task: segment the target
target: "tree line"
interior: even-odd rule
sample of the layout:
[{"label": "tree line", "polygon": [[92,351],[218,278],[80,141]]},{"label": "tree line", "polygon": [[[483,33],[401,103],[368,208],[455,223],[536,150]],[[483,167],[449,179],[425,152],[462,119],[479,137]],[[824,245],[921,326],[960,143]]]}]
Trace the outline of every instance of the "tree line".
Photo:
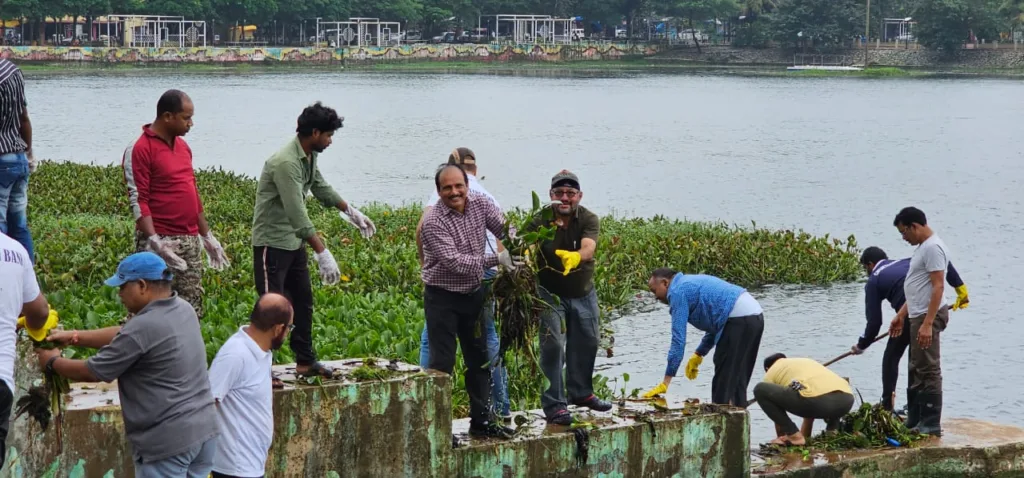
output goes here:
[{"label": "tree line", "polygon": [[[355,17],[375,17],[385,21],[403,22],[403,28],[420,30],[425,37],[450,29],[476,27],[478,15],[509,14],[537,14],[561,17],[582,17],[581,25],[589,36],[617,25],[626,28],[632,38],[646,38],[653,22],[726,36],[736,45],[757,47],[771,45],[823,48],[846,45],[863,34],[867,12],[867,0],[0,0],[0,16],[7,19],[26,19],[31,23],[50,17],[70,16],[90,19],[109,14],[171,15],[206,21],[223,29],[236,24],[256,24],[264,37],[271,31],[274,38],[297,38],[301,23],[317,18],[334,21]],[[951,51],[974,39],[998,40],[1024,23],[1024,0],[870,0],[871,39],[879,37],[886,18],[912,18],[915,23],[913,37],[927,47]]]}]

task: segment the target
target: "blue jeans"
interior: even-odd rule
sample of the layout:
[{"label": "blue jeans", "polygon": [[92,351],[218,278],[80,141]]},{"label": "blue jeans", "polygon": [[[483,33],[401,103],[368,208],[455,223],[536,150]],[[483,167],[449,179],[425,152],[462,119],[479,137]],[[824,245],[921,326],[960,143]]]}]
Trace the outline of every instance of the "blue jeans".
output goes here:
[{"label": "blue jeans", "polygon": [[[508,378],[506,368],[502,366],[493,367],[498,355],[500,342],[496,332],[494,321],[495,308],[493,301],[487,301],[484,306],[484,330],[487,340],[487,349],[488,359],[492,365],[491,390],[492,407],[498,416],[507,416],[511,413],[507,387]],[[425,326],[421,335],[420,362],[421,368],[427,368],[429,363],[429,347],[427,330]],[[496,274],[489,270],[485,272],[484,279],[489,281]]]},{"label": "blue jeans", "polygon": [[192,447],[180,454],[156,461],[143,463],[139,458],[134,459],[135,473],[135,478],[207,478],[212,471],[217,449],[218,437],[214,437]]},{"label": "blue jeans", "polygon": [[27,201],[29,169],[27,155],[23,152],[0,155],[0,231],[14,239],[23,245],[27,251],[30,259],[34,262],[34,251],[33,242],[27,226]]}]

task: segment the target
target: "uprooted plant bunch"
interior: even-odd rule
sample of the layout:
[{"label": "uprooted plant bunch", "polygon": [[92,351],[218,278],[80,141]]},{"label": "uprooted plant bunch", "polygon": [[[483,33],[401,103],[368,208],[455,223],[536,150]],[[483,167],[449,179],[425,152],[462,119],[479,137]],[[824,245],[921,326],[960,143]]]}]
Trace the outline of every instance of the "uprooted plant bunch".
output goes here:
[{"label": "uprooted plant bunch", "polygon": [[888,439],[894,440],[901,446],[907,446],[928,437],[911,431],[904,425],[902,420],[890,411],[883,409],[880,404],[874,405],[863,403],[859,408],[849,413],[841,419],[838,429],[831,431],[826,431],[812,438],[809,444],[810,447],[828,451],[870,448],[893,446]]},{"label": "uprooted plant bunch", "polygon": [[[26,394],[15,403],[15,419],[25,413],[37,421],[43,430],[47,429],[51,420],[55,415],[58,419],[63,415],[64,407],[63,396],[70,391],[70,383],[68,379],[57,374],[44,371],[44,379],[41,384],[32,386],[28,389]],[[51,349],[56,347],[57,343],[44,340],[38,341],[29,336],[34,349]]]},{"label": "uprooted plant bunch", "polygon": [[811,438],[805,446],[783,447],[765,444],[761,446],[761,454],[767,456],[794,451],[802,451],[806,456],[809,451],[836,451],[881,448],[895,446],[909,447],[928,437],[911,431],[904,425],[902,420],[890,411],[886,410],[879,404],[862,403],[860,407],[844,416],[835,430],[825,431]]},{"label": "uprooted plant bunch", "polygon": [[[542,226],[531,231],[529,225],[540,214],[546,224],[554,220],[552,208],[542,207],[538,194],[533,193],[532,210],[517,219],[511,217],[505,227],[505,237],[501,243],[512,255],[522,257],[523,265],[514,269],[501,268],[491,287],[491,292],[496,306],[495,321],[500,336],[499,360],[503,360],[506,351],[524,355],[535,371],[538,363],[538,354],[535,348],[539,332],[541,313],[550,306],[541,298],[537,278],[538,267],[537,259],[541,254],[540,243],[554,238],[555,228],[551,226]],[[517,236],[516,231],[529,231]]]}]

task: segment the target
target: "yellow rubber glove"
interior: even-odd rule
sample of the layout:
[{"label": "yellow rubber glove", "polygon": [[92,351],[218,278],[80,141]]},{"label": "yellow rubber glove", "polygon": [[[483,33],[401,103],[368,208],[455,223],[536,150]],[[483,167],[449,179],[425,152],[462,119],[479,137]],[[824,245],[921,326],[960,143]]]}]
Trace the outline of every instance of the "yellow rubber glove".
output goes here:
[{"label": "yellow rubber glove", "polygon": [[564,269],[563,276],[567,276],[570,272],[572,270],[578,267],[581,261],[581,256],[579,252],[563,250],[555,250],[555,254],[561,259]]},{"label": "yellow rubber glove", "polygon": [[42,341],[48,336],[48,332],[57,326],[59,319],[56,309],[51,308],[46,322],[42,329],[34,329],[27,327],[25,316],[20,316],[17,322],[18,327],[25,328],[31,338],[36,341]]},{"label": "yellow rubber glove", "polygon": [[695,353],[688,361],[685,368],[685,373],[686,377],[690,380],[694,380],[698,375],[698,369],[702,362],[703,357]]},{"label": "yellow rubber glove", "polygon": [[647,399],[663,394],[667,392],[667,385],[663,382],[658,384],[658,385],[642,395],[642,398]]},{"label": "yellow rubber glove", "polygon": [[956,293],[957,297],[952,307],[953,311],[954,310],[964,309],[968,307],[969,303],[969,299],[966,284],[960,286],[955,288]]}]

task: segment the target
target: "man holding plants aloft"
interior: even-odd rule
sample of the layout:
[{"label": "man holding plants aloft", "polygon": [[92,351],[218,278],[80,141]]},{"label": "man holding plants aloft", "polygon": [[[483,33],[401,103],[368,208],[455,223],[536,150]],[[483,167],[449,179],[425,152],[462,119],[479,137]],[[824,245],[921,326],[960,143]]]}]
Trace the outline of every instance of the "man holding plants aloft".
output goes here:
[{"label": "man holding plants aloft", "polygon": [[[358,228],[365,239],[371,238],[376,230],[374,223],[341,197],[323,178],[318,168],[318,155],[331,145],[335,132],[343,126],[343,119],[334,110],[318,102],[303,109],[297,121],[297,135],[265,162],[257,187],[252,233],[254,253],[254,279],[259,296],[271,292],[283,294],[291,300],[294,310],[294,327],[290,339],[290,346],[295,355],[296,371],[299,375],[333,377],[334,369],[317,361],[312,339],[313,298],[305,242],[313,249],[323,283],[329,285],[337,283],[341,275],[337,262],[318,235],[306,209],[305,198],[309,192],[325,206],[338,208],[341,217]],[[284,385],[275,379],[276,388]]]},{"label": "man holding plants aloft", "polygon": [[505,219],[501,210],[483,194],[469,189],[467,172],[459,165],[449,164],[435,172],[435,185],[441,200],[423,216],[421,233],[423,253],[422,279],[424,283],[424,308],[429,346],[429,368],[452,375],[455,363],[457,343],[461,344],[465,366],[465,384],[470,400],[470,423],[469,434],[473,436],[511,438],[513,431],[493,421],[489,409],[489,379],[492,373],[488,365],[487,340],[482,331],[482,314],[486,301],[486,290],[482,283],[484,271],[499,264],[511,269],[518,267],[507,249],[496,254],[485,252],[487,231],[500,238],[505,236]]},{"label": "man holding plants aloft", "polygon": [[[549,424],[568,425],[572,424],[572,417],[567,408],[569,403],[599,411],[609,411],[613,405],[596,397],[593,392],[593,373],[600,336],[598,303],[593,281],[594,269],[594,258],[600,226],[598,216],[580,205],[583,196],[578,177],[572,172],[562,170],[552,178],[550,196],[555,237],[540,244],[541,253],[537,258],[540,295],[550,306],[541,316],[541,367],[550,384],[540,399]],[[534,230],[547,225],[544,210],[534,218],[529,229]],[[563,367],[567,370],[563,382]]]}]

